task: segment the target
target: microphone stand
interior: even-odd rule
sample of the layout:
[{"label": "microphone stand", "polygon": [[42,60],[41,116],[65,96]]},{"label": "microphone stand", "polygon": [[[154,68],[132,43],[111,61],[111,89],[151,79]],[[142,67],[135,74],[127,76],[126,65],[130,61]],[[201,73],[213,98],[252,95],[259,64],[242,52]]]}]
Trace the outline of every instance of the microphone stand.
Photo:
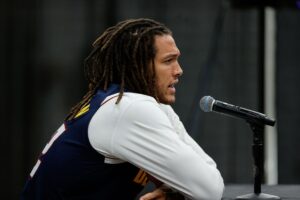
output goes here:
[{"label": "microphone stand", "polygon": [[254,173],[254,193],[238,196],[236,198],[237,200],[241,200],[250,199],[255,200],[276,199],[276,200],[280,199],[280,197],[268,194],[262,193],[261,192],[261,183],[263,175],[264,165],[264,146],[263,142],[264,124],[258,122],[246,121],[249,123],[252,130],[254,134],[253,133],[253,138],[252,151],[254,162],[254,169],[253,167]]}]

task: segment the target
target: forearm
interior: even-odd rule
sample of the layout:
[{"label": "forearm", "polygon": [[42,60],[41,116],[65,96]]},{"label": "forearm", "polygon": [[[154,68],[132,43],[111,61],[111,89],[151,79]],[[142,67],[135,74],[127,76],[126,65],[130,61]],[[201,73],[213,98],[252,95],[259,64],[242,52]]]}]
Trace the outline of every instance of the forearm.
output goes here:
[{"label": "forearm", "polygon": [[[145,140],[156,141],[155,135],[150,135],[150,132],[148,140],[143,136],[142,138],[144,142],[136,142],[134,147],[129,149],[125,148],[120,149],[117,151],[121,154],[118,156],[133,163],[134,163],[139,167],[143,169],[154,177],[173,189],[180,192],[191,199],[208,199],[212,200],[221,198],[223,190],[223,180],[215,165],[209,163],[204,159],[190,147],[177,138],[173,138],[167,137],[168,138],[161,137],[161,141],[154,143],[145,143]],[[124,144],[124,140],[117,141]],[[169,145],[166,146],[162,145],[169,142]],[[155,149],[155,151],[151,151],[148,149]]]}]

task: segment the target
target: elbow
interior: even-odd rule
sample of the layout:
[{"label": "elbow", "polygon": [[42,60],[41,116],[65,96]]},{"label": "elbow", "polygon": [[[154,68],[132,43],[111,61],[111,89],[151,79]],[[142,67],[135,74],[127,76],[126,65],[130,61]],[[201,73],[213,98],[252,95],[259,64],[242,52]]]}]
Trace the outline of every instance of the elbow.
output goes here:
[{"label": "elbow", "polygon": [[212,185],[210,190],[208,190],[207,197],[207,199],[214,200],[221,200],[221,199],[223,195],[224,189],[224,187],[225,189],[224,184],[222,177],[221,180],[213,185]]},{"label": "elbow", "polygon": [[211,180],[209,180],[205,183],[201,183],[202,187],[194,188],[193,190],[192,199],[199,200],[197,199],[212,200],[221,200],[222,196],[223,196],[224,188],[225,188],[223,179],[219,172],[216,175],[211,178]]}]

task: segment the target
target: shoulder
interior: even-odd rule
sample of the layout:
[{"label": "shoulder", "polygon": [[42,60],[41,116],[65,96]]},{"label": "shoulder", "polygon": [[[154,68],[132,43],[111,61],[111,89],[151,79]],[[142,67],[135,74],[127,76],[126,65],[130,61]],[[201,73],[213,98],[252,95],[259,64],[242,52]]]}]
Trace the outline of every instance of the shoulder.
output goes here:
[{"label": "shoulder", "polygon": [[151,120],[156,121],[162,118],[166,118],[166,116],[162,109],[161,109],[160,105],[153,97],[141,94],[133,93],[125,93],[122,99],[119,103],[119,105],[115,105],[115,109],[120,109],[120,110],[123,115],[119,117],[122,117],[124,121],[124,119],[132,120],[136,121],[147,120]]},{"label": "shoulder", "polygon": [[171,125],[166,115],[162,110],[158,102],[152,97],[145,95],[134,93],[124,93],[124,95],[119,103],[117,105],[116,102],[119,94],[109,96],[102,102],[104,103],[95,113],[90,122],[88,130],[89,139],[92,145],[97,151],[103,153],[101,154],[114,155],[112,149],[116,148],[116,141],[122,141],[123,145],[128,143],[128,138],[138,138],[144,134],[149,136],[160,131],[166,133],[165,129],[170,129]]},{"label": "shoulder", "polygon": [[97,110],[92,119],[90,123],[90,127],[95,126],[99,127],[100,123],[104,129],[115,129],[116,125],[124,124],[125,123],[129,124],[144,123],[148,123],[152,124],[157,122],[168,121],[166,113],[161,109],[160,105],[153,97],[141,94],[135,93],[125,92],[120,102],[117,105],[116,102],[119,94],[112,95],[107,97],[103,102],[101,107]]},{"label": "shoulder", "polygon": [[162,127],[170,126],[171,124],[166,113],[163,110],[160,105],[153,97],[137,93],[133,93],[125,92],[120,102],[116,104],[118,93],[114,96],[110,96],[106,98],[106,102],[100,107],[91,120],[90,127],[95,126],[100,127],[100,125],[103,129],[110,130],[110,132],[114,132],[119,126],[123,128],[147,126],[159,127],[164,126]]},{"label": "shoulder", "polygon": [[108,110],[112,111],[113,110],[117,112],[119,114],[126,111],[134,109],[141,109],[145,111],[150,109],[146,109],[148,108],[159,108],[159,104],[158,103],[154,98],[150,96],[137,93],[125,92],[122,97],[121,101],[117,104],[116,103],[118,96],[118,94],[116,94],[109,96],[103,101],[102,105],[99,110],[100,112],[103,111]]},{"label": "shoulder", "polygon": [[151,104],[158,105],[157,101],[152,97],[147,95],[137,93],[125,92],[120,102],[120,104],[125,105],[133,104],[138,103],[147,103]]}]

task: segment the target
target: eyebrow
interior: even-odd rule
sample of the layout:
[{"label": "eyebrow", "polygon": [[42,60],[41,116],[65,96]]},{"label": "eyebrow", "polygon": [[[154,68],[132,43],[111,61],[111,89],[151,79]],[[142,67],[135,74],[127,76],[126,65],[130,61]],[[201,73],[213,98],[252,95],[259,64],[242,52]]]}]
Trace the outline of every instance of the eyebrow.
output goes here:
[{"label": "eyebrow", "polygon": [[178,52],[174,53],[169,53],[163,56],[162,58],[164,59],[172,57],[179,57],[181,54],[179,50]]}]

